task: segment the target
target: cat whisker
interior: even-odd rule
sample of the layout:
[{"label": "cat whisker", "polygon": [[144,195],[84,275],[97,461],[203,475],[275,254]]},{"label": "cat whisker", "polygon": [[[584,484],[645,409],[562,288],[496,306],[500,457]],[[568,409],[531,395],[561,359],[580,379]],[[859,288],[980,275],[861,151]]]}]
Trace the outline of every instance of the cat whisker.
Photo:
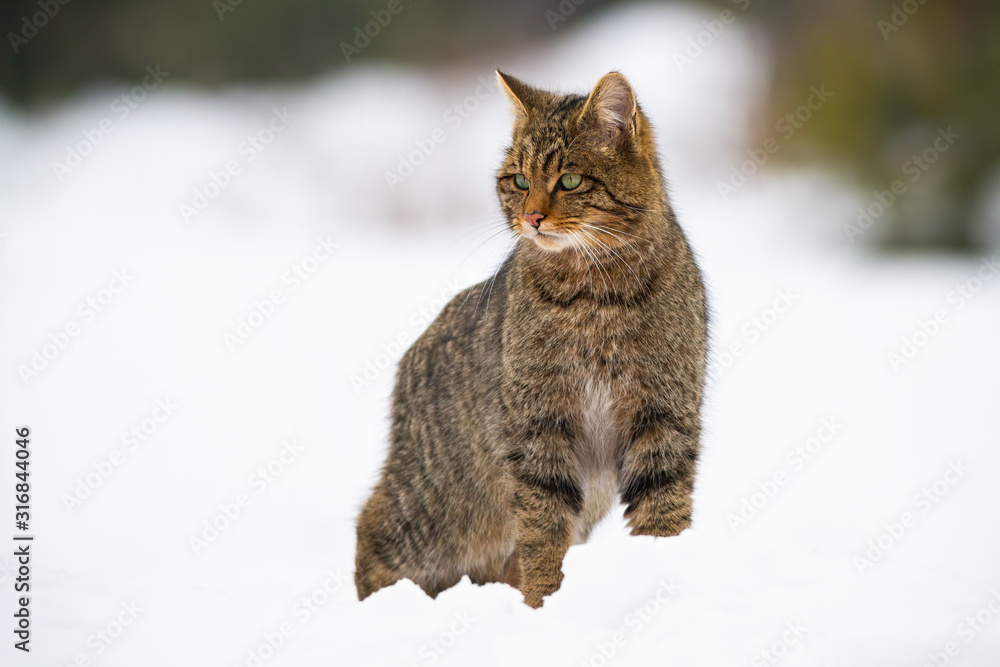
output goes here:
[{"label": "cat whisker", "polygon": [[632,206],[620,201],[616,199],[615,201],[619,204],[625,207],[637,212],[648,213],[658,213],[660,212],[650,209],[646,209]]},{"label": "cat whisker", "polygon": [[588,232],[581,230],[590,237],[593,241],[599,245],[610,254],[613,262],[619,263],[627,269],[635,278],[637,282],[642,283],[642,281],[634,270],[623,257],[612,248],[598,239]]},{"label": "cat whisker", "polygon": [[638,247],[637,243],[628,241],[617,235],[624,234],[643,241],[649,241],[645,237],[637,236],[618,230],[612,230],[605,227],[586,222],[581,219],[575,218],[565,218],[562,222],[594,230],[600,233],[606,234],[615,238],[619,241],[621,246],[631,248]]},{"label": "cat whisker", "polygon": [[[497,267],[493,274],[491,280],[494,279],[499,271],[504,265],[509,257],[512,249],[509,246],[504,253],[504,257],[502,261],[498,263]],[[474,290],[469,289],[462,303],[462,308],[464,308]],[[471,252],[473,252],[493,238],[500,234],[503,230],[500,231],[493,234],[476,248]],[[462,264],[470,258],[472,253],[470,253],[466,258],[462,260],[456,268],[460,268]],[[478,306],[482,298],[482,293],[481,291],[474,313],[478,311]]]},{"label": "cat whisker", "polygon": [[[621,242],[618,248],[622,249],[626,248],[632,250],[636,249],[636,245],[618,237],[615,232],[583,223],[581,223],[581,226],[587,229],[593,229],[600,233],[603,233],[613,237]],[[605,248],[612,251],[612,246],[606,243],[602,242],[597,234],[588,231],[588,236]]]},{"label": "cat whisker", "polygon": [[[593,249],[588,246],[588,244],[582,244],[583,251],[590,257],[591,261],[596,267],[608,294],[611,290],[608,280],[614,281],[601,264]],[[579,230],[574,233],[581,233],[585,234],[584,230]]]},{"label": "cat whisker", "polygon": [[594,291],[593,279],[593,275],[591,270],[590,261],[583,256],[582,247],[584,244],[579,241],[581,235],[571,231],[570,233],[571,243],[578,260],[587,270],[589,284],[591,293]]},{"label": "cat whisker", "polygon": [[471,258],[474,253],[496,237],[505,232],[512,231],[508,227],[494,232],[469,252],[459,263],[456,268],[461,268],[462,265]]},{"label": "cat whisker", "polygon": [[509,229],[509,223],[504,218],[498,218],[478,225],[459,234],[447,247],[450,248],[459,243],[464,241],[468,241],[468,237],[476,235],[486,230],[490,230],[502,226]]},{"label": "cat whisker", "polygon": [[[618,249],[627,248],[631,250],[639,250],[637,244],[628,242],[617,236],[617,234],[626,232],[614,231],[585,223],[579,223],[581,226],[595,229],[601,232],[619,239],[622,242]],[[641,253],[637,255],[641,264],[645,265],[645,259]],[[609,245],[601,243],[610,251],[613,250]],[[646,239],[642,237],[634,237],[639,238]],[[599,241],[596,237],[594,240]],[[616,255],[621,256],[617,252]]]},{"label": "cat whisker", "polygon": [[504,265],[501,263],[496,270],[490,280],[487,290],[485,312],[488,313],[489,304],[496,278],[498,276],[500,268]]},{"label": "cat whisker", "polygon": [[478,312],[478,308],[482,300],[483,295],[485,292],[487,296],[486,307],[486,312],[488,313],[489,300],[496,278],[500,271],[506,263],[512,249],[508,248],[503,260],[498,265],[488,283],[481,292],[474,311],[474,315]]},{"label": "cat whisker", "polygon": [[623,235],[645,241],[649,240],[645,237],[636,235],[620,230],[612,230],[608,228],[590,223],[581,221],[574,221],[579,225],[588,227],[609,235],[614,236],[626,244],[625,239],[621,239],[619,235]]}]

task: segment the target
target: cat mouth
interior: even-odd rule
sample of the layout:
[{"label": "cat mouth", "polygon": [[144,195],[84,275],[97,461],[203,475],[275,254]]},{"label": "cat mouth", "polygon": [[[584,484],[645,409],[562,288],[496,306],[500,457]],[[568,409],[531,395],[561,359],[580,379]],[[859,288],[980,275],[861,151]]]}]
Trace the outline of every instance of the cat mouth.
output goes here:
[{"label": "cat mouth", "polygon": [[549,231],[542,231],[534,227],[527,225],[522,225],[522,236],[527,239],[533,241],[536,245],[545,250],[552,251],[560,251],[572,245],[571,240],[568,235],[561,233]]}]

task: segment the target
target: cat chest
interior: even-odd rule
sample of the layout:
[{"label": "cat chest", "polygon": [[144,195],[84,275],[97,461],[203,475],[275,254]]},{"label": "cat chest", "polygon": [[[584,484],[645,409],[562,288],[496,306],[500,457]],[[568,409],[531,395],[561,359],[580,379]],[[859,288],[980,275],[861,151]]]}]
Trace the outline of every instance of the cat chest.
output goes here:
[{"label": "cat chest", "polygon": [[585,383],[581,397],[578,419],[579,431],[576,446],[579,468],[582,478],[587,479],[602,477],[615,472],[615,455],[621,432],[620,426],[617,422],[613,395],[607,384],[596,380],[590,380]]},{"label": "cat chest", "polygon": [[578,475],[584,500],[578,527],[577,542],[585,540],[592,526],[606,514],[616,500],[618,487],[615,457],[620,430],[615,418],[613,394],[605,383],[595,380],[585,382],[580,404],[580,432],[576,444],[578,459]]},{"label": "cat chest", "polygon": [[583,383],[583,398],[589,411],[601,412],[600,408],[610,394],[608,385],[611,376],[630,374],[636,361],[644,356],[655,334],[642,314],[631,308],[589,305],[578,309],[570,309],[539,318],[533,325],[533,333],[551,343],[557,341],[559,345],[549,345],[547,351],[576,376],[575,380]]},{"label": "cat chest", "polygon": [[612,391],[606,382],[595,378],[587,378],[583,384],[583,390],[580,397],[579,416],[582,451],[591,459],[593,464],[604,466],[605,459],[612,457],[619,432],[615,414],[615,403]]}]

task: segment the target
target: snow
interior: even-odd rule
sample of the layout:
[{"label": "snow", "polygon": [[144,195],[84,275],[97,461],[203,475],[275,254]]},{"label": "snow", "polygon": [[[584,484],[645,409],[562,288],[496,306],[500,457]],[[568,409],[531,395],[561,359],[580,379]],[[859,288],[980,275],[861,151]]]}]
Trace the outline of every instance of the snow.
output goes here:
[{"label": "snow", "polygon": [[[0,493],[11,508],[14,428],[32,427],[33,653],[14,659],[25,665],[605,665],[852,665],[997,664],[1000,659],[1000,546],[997,430],[1000,279],[977,284],[978,258],[874,256],[847,245],[840,228],[863,198],[832,174],[768,166],[725,201],[715,189],[747,147],[767,75],[759,38],[749,17],[739,15],[699,58],[679,71],[672,56],[714,16],[691,9],[639,5],[584,21],[570,16],[547,43],[498,64],[536,85],[585,91],[607,70],[622,69],[658,129],[675,203],[711,286],[714,353],[693,529],[673,539],[630,538],[617,510],[565,558],[563,587],[536,612],[507,586],[463,583],[431,600],[405,580],[358,604],[353,588],[353,522],[384,457],[392,362],[454,291],[489,276],[507,248],[493,194],[493,171],[510,127],[503,95],[487,93],[457,126],[446,113],[492,75],[492,61],[436,70],[380,68],[360,62],[334,78],[302,87],[199,92],[168,79],[123,119],[110,109],[125,89],[99,89],[34,119],[0,106],[0,391],[7,462]],[[107,116],[115,125],[80,165],[59,179],[51,166]],[[426,161],[390,193],[384,176],[439,127],[446,135]],[[230,163],[240,170],[187,222],[180,211]],[[0,556],[3,615],[13,614],[14,563],[6,546]],[[295,116],[259,151],[243,143],[270,123],[276,112]],[[239,345],[226,341],[256,310],[270,313]],[[896,370],[889,359],[906,338],[924,345]],[[35,351],[51,356],[37,375],[21,378]],[[889,548],[870,566],[859,562],[879,539]],[[744,501],[757,504],[752,515],[733,528]],[[89,497],[66,506],[90,479]],[[227,526],[212,538],[204,523]]]}]

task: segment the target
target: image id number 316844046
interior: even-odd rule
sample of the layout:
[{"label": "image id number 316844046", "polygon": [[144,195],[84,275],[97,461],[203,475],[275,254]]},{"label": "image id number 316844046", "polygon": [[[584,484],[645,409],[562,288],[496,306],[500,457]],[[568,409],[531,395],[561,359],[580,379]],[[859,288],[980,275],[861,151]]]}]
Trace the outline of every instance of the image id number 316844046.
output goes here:
[{"label": "image id number 316844046", "polygon": [[29,476],[30,454],[29,443],[30,429],[26,426],[16,429],[15,452],[15,493],[14,526],[16,530],[14,537],[14,561],[16,565],[16,575],[13,582],[16,601],[14,617],[14,648],[26,652],[30,651],[31,626],[30,609],[30,568],[32,536],[28,532],[30,528],[30,487]]}]

